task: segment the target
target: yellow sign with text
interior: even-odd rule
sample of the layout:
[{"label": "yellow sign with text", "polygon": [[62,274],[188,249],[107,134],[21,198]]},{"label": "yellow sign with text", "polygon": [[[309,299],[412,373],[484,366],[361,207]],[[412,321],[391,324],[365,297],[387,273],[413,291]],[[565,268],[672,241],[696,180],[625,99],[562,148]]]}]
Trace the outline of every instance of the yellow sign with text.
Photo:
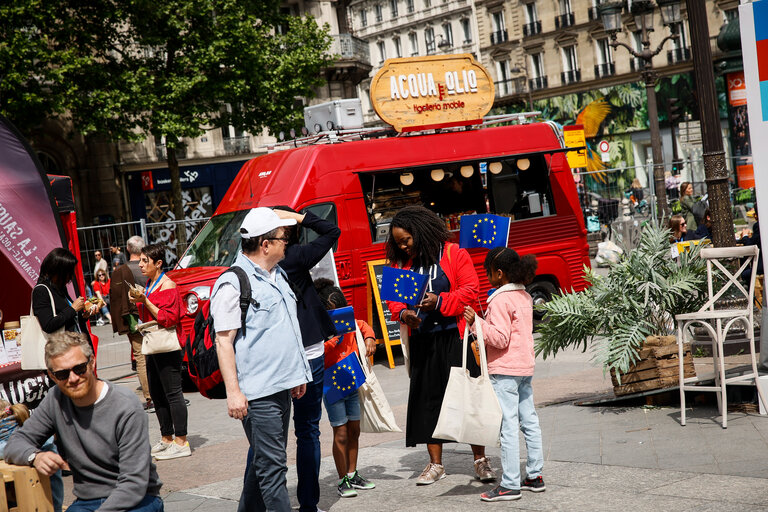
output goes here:
[{"label": "yellow sign with text", "polygon": [[411,58],[388,59],[372,79],[370,94],[373,107],[380,118],[400,132],[479,124],[492,107],[494,99],[494,84],[486,69],[469,54],[453,54]]},{"label": "yellow sign with text", "polygon": [[564,143],[566,147],[573,148],[581,148],[576,151],[571,151],[566,154],[568,163],[571,168],[587,168],[587,154],[585,132],[582,125],[571,125],[563,127]]}]

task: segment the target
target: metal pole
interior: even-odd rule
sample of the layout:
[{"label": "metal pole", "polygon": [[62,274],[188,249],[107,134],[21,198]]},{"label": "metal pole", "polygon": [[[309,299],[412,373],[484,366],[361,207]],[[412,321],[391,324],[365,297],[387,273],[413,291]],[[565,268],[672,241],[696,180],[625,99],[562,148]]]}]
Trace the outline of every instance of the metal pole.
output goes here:
[{"label": "metal pole", "polygon": [[712,220],[712,240],[715,247],[726,247],[735,245],[732,210],[729,189],[729,174],[726,164],[723,147],[709,36],[705,2],[698,0],[686,0],[689,22],[695,82],[699,101],[699,109],[701,125],[704,168]]},{"label": "metal pole", "polygon": [[656,74],[650,67],[650,58],[642,74],[646,86],[647,98],[647,106],[651,141],[654,172],[653,172],[658,214],[662,220],[668,216],[668,209],[664,176],[664,171],[662,147],[658,118],[658,113],[655,89],[656,79]]}]

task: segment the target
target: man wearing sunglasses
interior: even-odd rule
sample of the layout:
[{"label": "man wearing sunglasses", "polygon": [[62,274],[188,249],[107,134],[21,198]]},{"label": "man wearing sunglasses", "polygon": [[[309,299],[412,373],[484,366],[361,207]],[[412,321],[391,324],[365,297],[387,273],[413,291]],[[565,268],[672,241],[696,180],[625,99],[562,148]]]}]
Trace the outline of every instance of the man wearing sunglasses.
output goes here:
[{"label": "man wearing sunglasses", "polygon": [[[10,438],[5,449],[5,459],[12,464],[27,464],[35,467],[39,472],[49,476],[60,469],[71,470],[74,477],[74,493],[77,499],[67,510],[71,512],[116,512],[121,511],[154,512],[163,510],[163,503],[159,496],[160,482],[154,465],[151,460],[147,418],[136,396],[128,389],[97,379],[94,373],[93,353],[89,343],[81,334],[70,332],[52,334],[45,348],[45,357],[49,377],[56,383],[36,409],[34,414]],[[52,434],[57,435],[61,455],[39,449]]]}]

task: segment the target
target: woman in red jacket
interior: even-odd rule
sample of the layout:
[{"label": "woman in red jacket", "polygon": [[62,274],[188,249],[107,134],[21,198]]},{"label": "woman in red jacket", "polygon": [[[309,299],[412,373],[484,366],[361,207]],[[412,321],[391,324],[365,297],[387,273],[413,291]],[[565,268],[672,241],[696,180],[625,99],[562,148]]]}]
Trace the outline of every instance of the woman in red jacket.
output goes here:
[{"label": "woman in red jacket", "polygon": [[[418,479],[416,485],[429,485],[446,476],[442,463],[442,443],[447,442],[432,437],[439,415],[451,366],[462,366],[462,340],[465,324],[463,316],[464,308],[478,303],[479,281],[471,259],[467,251],[448,241],[451,237],[443,222],[435,213],[421,206],[409,206],[399,211],[392,220],[390,233],[386,246],[388,259],[393,266],[412,270],[430,276],[425,297],[419,306],[414,308],[402,303],[387,301],[393,317],[407,326],[409,332],[410,382],[406,431],[406,447],[426,443],[430,461]],[[485,447],[472,445],[475,476],[485,483],[496,479],[485,454]],[[480,371],[473,357],[467,357],[467,363],[471,373],[476,377]]]}]

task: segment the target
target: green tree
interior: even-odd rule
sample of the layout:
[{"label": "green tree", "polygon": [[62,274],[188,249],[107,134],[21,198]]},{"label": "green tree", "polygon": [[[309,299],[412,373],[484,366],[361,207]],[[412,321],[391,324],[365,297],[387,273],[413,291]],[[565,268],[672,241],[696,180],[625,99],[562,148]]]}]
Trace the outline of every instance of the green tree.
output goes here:
[{"label": "green tree", "polygon": [[[282,15],[279,0],[94,0],[90,2],[63,0],[58,8],[40,7],[50,3],[43,0],[17,0],[22,5],[13,20],[19,27],[32,28],[42,42],[29,38],[26,46],[21,42],[10,56],[41,52],[46,58],[42,64],[21,66],[15,83],[14,102],[0,104],[16,123],[29,90],[41,98],[39,111],[49,115],[68,112],[76,129],[86,135],[97,134],[112,140],[140,141],[151,135],[165,143],[172,185],[173,211],[176,219],[183,219],[177,150],[185,137],[196,138],[212,128],[230,126],[253,133],[299,126],[303,111],[296,97],[310,97],[323,80],[321,70],[330,64],[328,27],[319,27],[313,18]],[[37,90],[54,96],[47,101]],[[36,16],[25,20],[24,13]]]}]

